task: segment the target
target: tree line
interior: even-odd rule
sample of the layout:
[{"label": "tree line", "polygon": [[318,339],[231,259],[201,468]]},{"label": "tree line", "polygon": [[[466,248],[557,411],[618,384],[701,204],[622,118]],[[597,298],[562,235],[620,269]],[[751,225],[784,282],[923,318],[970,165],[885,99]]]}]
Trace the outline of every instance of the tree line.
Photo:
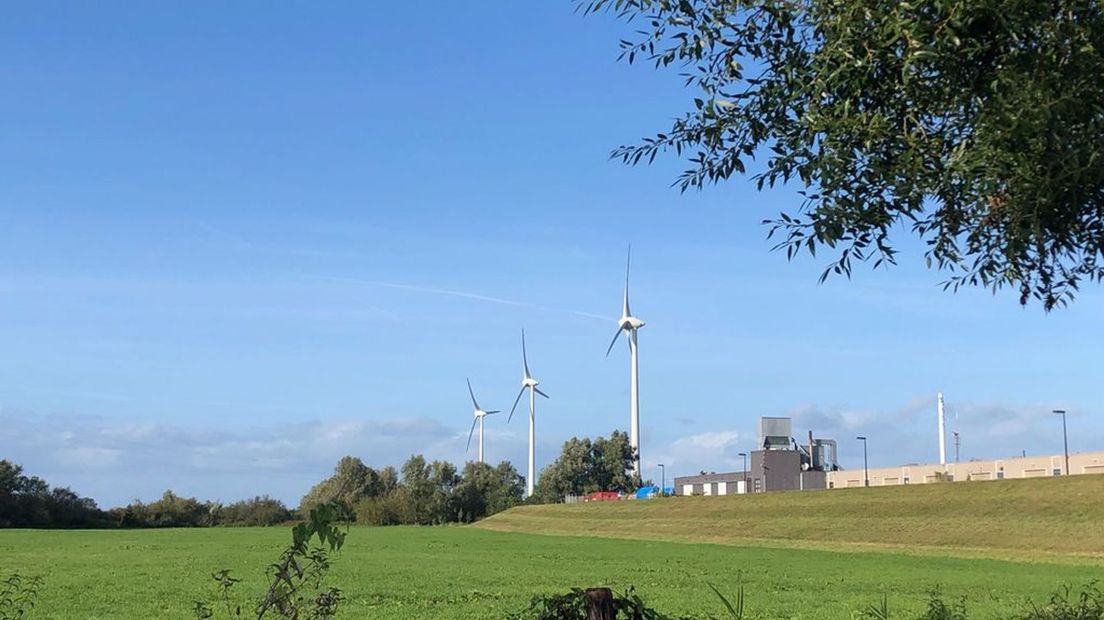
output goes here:
[{"label": "tree line", "polygon": [[300,519],[322,503],[336,507],[342,521],[373,525],[429,525],[472,522],[522,503],[555,503],[570,495],[583,495],[597,491],[632,492],[645,483],[632,477],[633,452],[627,434],[616,430],[608,437],[567,439],[557,459],[543,470],[532,498],[524,499],[524,479],[508,460],[495,465],[468,461],[461,470],[447,461],[427,461],[423,455],[413,455],[398,469],[390,465],[376,470],[352,455],[339,460],[332,475],[313,486],[293,510],[277,499],[264,495],[227,504],[183,496],[167,489],[159,499],[150,502],[134,501],[127,505],[103,510],[92,500],[63,487],[52,488],[41,478],[24,475],[22,466],[0,459],[0,527],[81,528],[207,527],[216,526],[269,526]]}]

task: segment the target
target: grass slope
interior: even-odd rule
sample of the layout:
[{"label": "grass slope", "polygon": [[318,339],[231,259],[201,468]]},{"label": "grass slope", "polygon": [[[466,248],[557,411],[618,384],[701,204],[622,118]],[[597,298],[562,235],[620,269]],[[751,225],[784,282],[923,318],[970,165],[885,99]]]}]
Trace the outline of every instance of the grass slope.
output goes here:
[{"label": "grass slope", "polygon": [[[559,592],[578,586],[607,585],[620,589],[633,585],[658,609],[701,617],[720,616],[722,610],[705,582],[732,593],[742,572],[752,617],[816,620],[853,617],[853,613],[887,594],[894,618],[915,617],[925,602],[927,590],[938,585],[948,598],[966,597],[973,618],[1007,618],[1010,610],[1020,609],[1028,596],[1038,602],[1065,583],[1079,585],[1104,575],[1099,567],[863,552],[849,552],[658,542],[646,531],[636,540],[523,535],[464,527],[400,528],[353,528],[331,574],[330,582],[344,591],[349,600],[341,618],[406,619],[497,619],[524,606],[532,594]],[[32,620],[148,618],[189,619],[192,600],[212,596],[208,573],[225,567],[246,580],[238,586],[242,593],[259,593],[264,585],[263,570],[289,539],[286,527],[125,531],[0,531],[0,574],[15,570],[44,577],[45,583]]]},{"label": "grass slope", "polygon": [[477,527],[499,531],[734,544],[772,544],[776,546],[872,547],[1010,558],[1028,558],[1040,555],[1104,558],[1104,475],[1057,478],[868,488],[713,497],[680,497],[651,500],[520,507],[482,521]]}]

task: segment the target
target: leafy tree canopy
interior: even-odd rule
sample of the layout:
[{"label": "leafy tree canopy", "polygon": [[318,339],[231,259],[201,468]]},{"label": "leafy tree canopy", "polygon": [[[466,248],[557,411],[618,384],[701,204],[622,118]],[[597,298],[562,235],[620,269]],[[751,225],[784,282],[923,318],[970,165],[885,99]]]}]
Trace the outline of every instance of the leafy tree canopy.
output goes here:
[{"label": "leafy tree canopy", "polygon": [[687,83],[699,91],[692,108],[667,131],[613,152],[627,163],[651,162],[661,151],[686,155],[691,165],[675,182],[683,191],[743,174],[750,157],[765,159],[752,177],[761,188],[795,180],[802,186],[800,206],[767,222],[790,257],[801,251],[831,250],[835,257],[821,279],[833,272],[850,276],[853,262],[895,263],[893,233],[906,229],[925,241],[927,263],[949,273],[945,288],[964,286],[1013,287],[1024,305],[1034,297],[1048,310],[1070,302],[1081,281],[1104,278],[1104,44],[1104,14],[1099,0],[584,0],[579,6],[588,12],[612,11],[638,25],[636,38],[620,41],[626,61],[651,60],[657,67],[680,66]]},{"label": "leafy tree canopy", "polygon": [[565,442],[558,458],[543,470],[534,494],[537,502],[557,502],[567,495],[582,495],[600,491],[630,492],[641,486],[641,482],[632,478],[633,452],[627,432],[613,431],[609,438],[599,437],[595,439],[574,437]]}]

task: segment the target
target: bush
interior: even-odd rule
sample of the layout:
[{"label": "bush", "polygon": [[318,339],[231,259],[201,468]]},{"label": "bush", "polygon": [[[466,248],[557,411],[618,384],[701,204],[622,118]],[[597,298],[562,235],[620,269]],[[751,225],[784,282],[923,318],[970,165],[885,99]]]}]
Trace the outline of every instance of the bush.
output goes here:
[{"label": "bush", "polygon": [[363,525],[382,526],[409,524],[415,523],[416,514],[414,506],[407,491],[400,487],[385,496],[363,498],[356,506],[356,522]]},{"label": "bush", "polygon": [[25,577],[17,573],[14,573],[0,581],[0,620],[14,620],[24,618],[33,607],[38,595],[38,590],[41,585],[41,580],[37,577]]},{"label": "bush", "polygon": [[221,570],[212,574],[218,591],[217,602],[195,601],[192,614],[199,620],[209,620],[219,615],[228,619],[250,616],[260,619],[273,616],[295,619],[323,619],[335,616],[339,605],[344,599],[340,589],[322,586],[330,565],[330,556],[340,550],[347,534],[335,527],[341,516],[341,508],[333,504],[323,504],[310,511],[308,520],[291,528],[292,542],[281,554],[279,560],[268,567],[269,587],[251,611],[243,612],[242,606],[236,603],[232,590],[240,580],[232,577],[229,570]]},{"label": "bush", "polygon": [[124,527],[197,527],[214,525],[217,517],[218,507],[208,502],[201,502],[197,499],[178,496],[170,490],[166,490],[161,499],[147,504],[137,501],[123,508],[117,508],[110,511],[117,525]]},{"label": "bush", "polygon": [[1020,620],[1104,620],[1104,598],[1098,586],[1096,581],[1091,581],[1076,597],[1072,597],[1072,590],[1068,585],[1062,591],[1053,595],[1047,604],[1042,607],[1038,607],[1033,604],[1030,612],[1020,617]]},{"label": "bush", "polygon": [[293,516],[292,512],[280,501],[267,496],[259,496],[251,499],[238,501],[219,508],[214,521],[219,525],[248,526],[270,526],[282,524],[292,520]]}]

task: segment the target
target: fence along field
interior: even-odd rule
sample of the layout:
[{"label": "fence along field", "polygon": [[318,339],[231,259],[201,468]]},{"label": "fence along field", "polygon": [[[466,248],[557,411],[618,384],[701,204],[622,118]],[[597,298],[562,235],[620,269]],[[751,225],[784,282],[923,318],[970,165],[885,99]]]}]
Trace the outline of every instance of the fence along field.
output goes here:
[{"label": "fence along field", "polygon": [[[775,495],[756,498],[675,498],[652,502],[516,509],[479,526],[352,528],[327,580],[344,591],[346,601],[339,618],[502,618],[525,607],[533,594],[562,593],[574,587],[608,585],[622,591],[633,585],[653,608],[675,615],[722,617],[724,610],[706,583],[732,594],[742,578],[751,618],[847,618],[886,596],[894,618],[916,617],[925,606],[929,589],[939,586],[949,602],[964,597],[972,618],[1007,618],[1023,610],[1027,599],[1041,602],[1066,583],[1076,587],[1104,576],[1099,530],[1082,532],[1079,545],[1062,542],[1074,526],[1100,524],[1104,477],[1061,480],[933,486],[949,494],[964,486],[980,492],[960,523],[988,514],[1002,535],[986,538],[988,546],[957,546],[930,533],[957,523],[941,503],[948,497],[919,487],[907,491],[929,492],[931,496],[898,497],[894,489]],[[286,543],[287,528],[215,528],[197,529],[86,531],[0,531],[0,573],[14,570],[43,577],[40,601],[31,618],[190,618],[193,601],[212,596],[210,573],[226,567],[242,580],[240,592],[255,592],[264,587],[263,568]],[[786,502],[828,501],[816,496],[837,500],[850,495],[855,507],[820,515],[851,532],[866,532],[879,548],[869,551],[854,533],[836,549],[817,549],[797,536],[820,536],[798,520],[783,549],[759,538],[754,545],[665,542],[677,521],[687,528],[713,529],[749,517],[725,514],[743,501],[776,502],[775,512],[761,505],[763,520],[777,521]],[[563,512],[558,522],[573,523],[574,536],[492,531],[485,528],[540,523],[546,532],[548,523],[531,518],[544,511]],[[1026,495],[1046,495],[1017,520],[1037,531],[1033,543],[1017,542],[1022,530],[1004,529],[1001,513]],[[912,534],[906,521],[878,528],[879,518],[902,508],[911,501],[909,520],[932,523],[926,533]],[[939,542],[920,555],[901,553],[886,543],[896,535],[896,544]],[[1030,543],[1050,551],[1030,558]],[[610,537],[612,528],[623,538],[591,538],[588,532]],[[1036,493],[1036,482],[1053,485]]]}]

